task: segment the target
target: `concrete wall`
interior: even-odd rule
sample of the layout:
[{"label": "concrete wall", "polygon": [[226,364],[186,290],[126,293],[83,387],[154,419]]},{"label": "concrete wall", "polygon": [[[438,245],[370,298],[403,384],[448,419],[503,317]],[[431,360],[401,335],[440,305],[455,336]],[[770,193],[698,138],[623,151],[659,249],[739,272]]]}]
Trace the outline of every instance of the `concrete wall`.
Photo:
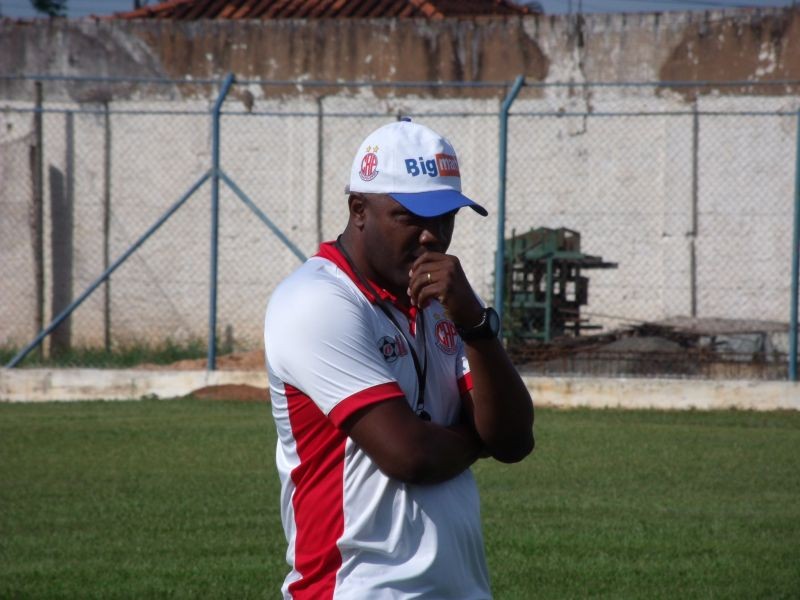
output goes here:
[{"label": "concrete wall", "polygon": [[[544,407],[573,408],[579,407],[674,410],[800,410],[800,384],[789,382],[726,381],[722,382],[648,379],[560,378],[522,376],[537,406]],[[75,369],[48,370],[44,369],[0,369],[0,402],[29,402],[107,400],[133,400],[152,397],[164,399],[180,397],[193,393],[211,392],[210,388],[219,386],[220,397],[225,397],[223,390],[232,386],[244,386],[266,391],[267,383],[264,371],[168,371]]]},{"label": "concrete wall", "polygon": [[[70,21],[0,22],[0,72],[7,73],[203,79],[231,72],[244,79],[344,81],[508,81],[520,73],[535,81],[629,81],[730,80],[747,81],[795,79],[800,75],[800,9],[774,9],[626,15],[540,16],[506,19],[487,18],[454,19],[432,22],[422,20],[210,21],[183,22],[94,20]],[[67,86],[63,90],[76,100],[97,99],[97,93],[80,86]],[[115,98],[153,92],[149,87],[132,85],[115,93]],[[3,97],[25,94],[20,83],[2,81]],[[496,91],[470,91],[468,95],[496,95]],[[161,93],[176,94],[181,92],[168,86]],[[387,90],[386,95],[402,95],[403,91]],[[272,87],[262,88],[264,95],[274,94]],[[278,91],[295,93],[291,85]],[[739,94],[735,87],[721,92]],[[767,93],[782,95],[780,87]]]},{"label": "concrete wall", "polygon": [[[446,21],[181,23],[90,21],[0,22],[0,73],[177,78],[175,83],[45,82],[45,165],[65,172],[74,163],[73,290],[77,294],[102,271],[105,124],[103,107],[110,107],[111,258],[118,256],[211,165],[208,111],[217,87],[195,82],[232,71],[241,79],[358,81],[507,81],[522,73],[529,84],[515,103],[510,126],[507,232],[542,226],[577,228],[583,235],[584,251],[620,263],[616,271],[590,273],[590,311],[604,324],[690,314],[694,294],[698,316],[787,320],[796,120],[792,114],[800,105],[798,86],[753,85],[688,88],[669,83],[678,80],[774,81],[800,78],[800,11],[778,10],[647,15],[599,15],[578,19],[543,17]],[[234,86],[223,118],[222,167],[305,253],[313,254],[319,239],[331,239],[342,229],[346,216],[343,188],[356,145],[369,131],[402,113],[411,115],[449,136],[460,154],[465,191],[486,205],[493,217],[459,216],[454,248],[479,292],[491,298],[497,210],[497,114],[505,87],[453,88],[271,86],[261,80]],[[117,342],[205,336],[208,299],[208,190],[206,186],[112,278],[112,332]],[[2,79],[0,87],[0,258],[0,343],[23,343],[33,335],[32,245],[29,224],[30,201],[31,81]],[[244,346],[258,345],[264,304],[273,286],[298,263],[228,190],[222,193],[219,324]],[[103,338],[103,301],[98,293],[73,316],[73,342],[93,345]],[[662,81],[661,87],[601,87],[589,81]],[[54,279],[52,246],[45,244],[45,276],[50,298]],[[46,239],[53,237],[52,211],[46,201]],[[779,111],[789,116],[742,114],[752,112]],[[72,144],[65,132],[73,119]]]}]

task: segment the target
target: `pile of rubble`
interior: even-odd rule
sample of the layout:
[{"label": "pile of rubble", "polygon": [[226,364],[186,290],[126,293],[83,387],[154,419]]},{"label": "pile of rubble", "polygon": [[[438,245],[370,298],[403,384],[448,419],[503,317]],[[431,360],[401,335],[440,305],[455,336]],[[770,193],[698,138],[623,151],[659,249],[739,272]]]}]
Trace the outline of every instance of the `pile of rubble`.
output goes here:
[{"label": "pile of rubble", "polygon": [[559,338],[547,344],[534,342],[518,343],[509,345],[512,358],[526,373],[549,375],[627,376],[654,377],[694,377],[708,379],[786,379],[788,366],[788,324],[768,321],[676,317],[656,322],[647,322],[597,335]]}]

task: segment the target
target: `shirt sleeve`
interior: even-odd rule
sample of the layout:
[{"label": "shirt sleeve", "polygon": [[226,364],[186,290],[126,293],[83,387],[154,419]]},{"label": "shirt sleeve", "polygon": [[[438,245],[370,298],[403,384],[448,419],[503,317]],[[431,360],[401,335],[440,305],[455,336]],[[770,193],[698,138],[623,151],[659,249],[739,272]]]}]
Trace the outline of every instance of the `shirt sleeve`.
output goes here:
[{"label": "shirt sleeve", "polygon": [[366,299],[358,296],[342,282],[319,279],[301,281],[287,281],[276,290],[268,306],[265,324],[265,338],[267,359],[270,370],[281,380],[306,394],[336,425],[340,425],[353,412],[370,404],[397,397],[403,397],[403,393],[379,353],[378,339],[373,331],[373,309]]},{"label": "shirt sleeve", "polygon": [[[456,362],[456,376],[460,394],[463,395],[469,392],[473,389],[473,383],[469,365],[463,341],[459,338],[458,347],[458,352]],[[486,302],[473,290],[476,298],[484,309],[487,305]]]},{"label": "shirt sleeve", "polygon": [[466,394],[473,388],[473,384],[469,364],[467,359],[463,342],[459,338],[458,351],[456,359],[456,375],[459,392],[462,395]]}]

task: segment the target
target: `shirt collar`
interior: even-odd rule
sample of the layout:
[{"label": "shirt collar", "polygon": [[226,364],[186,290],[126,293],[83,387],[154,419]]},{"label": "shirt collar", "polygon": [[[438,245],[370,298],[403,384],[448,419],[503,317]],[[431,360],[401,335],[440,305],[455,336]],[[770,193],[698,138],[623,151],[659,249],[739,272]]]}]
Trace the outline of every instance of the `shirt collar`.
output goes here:
[{"label": "shirt collar", "polygon": [[[349,277],[352,281],[370,302],[374,304],[377,302],[375,295],[363,284],[350,265],[345,257],[337,247],[335,241],[330,241],[321,243],[317,253],[315,256],[323,258],[332,262]],[[377,293],[381,300],[390,303],[408,317],[413,323],[416,319],[417,310],[414,306],[407,308],[398,303],[397,297],[371,280],[367,281]]]}]

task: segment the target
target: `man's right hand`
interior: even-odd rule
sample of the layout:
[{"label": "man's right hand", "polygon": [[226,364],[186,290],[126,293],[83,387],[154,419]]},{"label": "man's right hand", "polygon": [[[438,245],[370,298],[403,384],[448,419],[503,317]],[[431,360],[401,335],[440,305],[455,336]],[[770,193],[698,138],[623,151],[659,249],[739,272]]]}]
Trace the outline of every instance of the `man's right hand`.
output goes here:
[{"label": "man's right hand", "polygon": [[445,309],[450,319],[458,326],[472,326],[479,322],[482,308],[472,289],[457,257],[437,252],[426,252],[415,261],[411,269],[408,293],[413,304],[423,308],[435,298]]}]

